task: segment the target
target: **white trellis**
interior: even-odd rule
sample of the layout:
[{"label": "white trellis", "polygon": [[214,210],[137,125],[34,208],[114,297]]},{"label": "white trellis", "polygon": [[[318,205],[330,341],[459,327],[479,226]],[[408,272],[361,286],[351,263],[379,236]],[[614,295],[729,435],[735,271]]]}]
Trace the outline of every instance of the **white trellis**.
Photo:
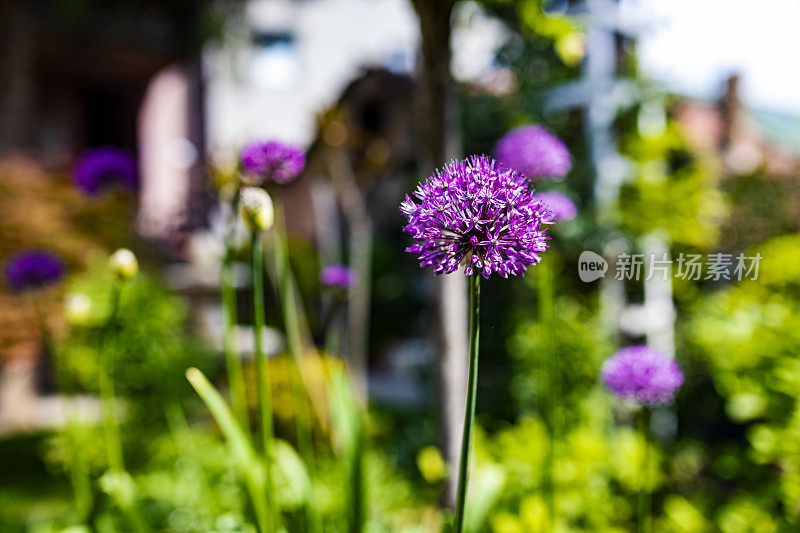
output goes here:
[{"label": "white trellis", "polygon": [[[639,95],[635,81],[618,78],[619,46],[620,40],[631,39],[644,27],[642,19],[637,15],[638,2],[610,0],[587,0],[575,6],[574,12],[585,17],[587,27],[586,38],[587,55],[584,62],[581,80],[564,85],[550,92],[545,102],[545,111],[555,112],[579,108],[585,110],[585,127],[589,146],[591,162],[596,174],[593,192],[599,223],[612,230],[619,218],[617,202],[620,188],[630,175],[630,163],[617,151],[617,144],[612,125],[619,109],[634,102]],[[628,251],[623,241],[610,239],[602,251],[609,261],[610,271],[602,281],[601,292],[602,312],[607,325],[615,332],[635,336],[644,336],[649,344],[669,355],[674,356],[674,321],[675,313],[672,297],[671,269],[664,275],[648,276],[652,258],[669,264],[669,245],[660,235],[650,234],[636,243],[646,260],[640,279],[643,283],[644,299],[642,303],[632,303],[623,280],[615,279],[613,267],[619,254]]]}]

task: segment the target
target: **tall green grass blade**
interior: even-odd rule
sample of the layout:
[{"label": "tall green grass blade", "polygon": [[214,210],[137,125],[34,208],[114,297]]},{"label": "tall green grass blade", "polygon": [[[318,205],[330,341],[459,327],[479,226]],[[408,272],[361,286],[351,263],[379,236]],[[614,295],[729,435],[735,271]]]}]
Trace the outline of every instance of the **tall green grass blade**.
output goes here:
[{"label": "tall green grass blade", "polygon": [[300,508],[308,502],[311,489],[311,481],[305,465],[298,453],[285,441],[276,438],[273,443],[272,451],[274,460],[273,473],[274,489],[276,493],[276,499],[279,503],[281,508],[292,510]]},{"label": "tall green grass blade", "polygon": [[272,517],[269,517],[266,505],[267,497],[265,486],[265,467],[258,457],[245,433],[235,419],[231,411],[220,394],[211,384],[201,371],[196,368],[189,368],[186,372],[186,377],[208,408],[223,434],[240,469],[251,497],[256,514],[259,529],[262,533],[272,530]]},{"label": "tall green grass blade", "polygon": [[465,533],[480,533],[485,531],[491,510],[499,499],[506,477],[505,469],[498,465],[488,465],[474,470],[467,499],[469,505],[465,509]]},{"label": "tall green grass blade", "polygon": [[335,445],[344,465],[347,469],[348,498],[347,503],[348,529],[349,533],[359,533],[363,531],[365,518],[365,504],[364,467],[363,462],[365,447],[365,431],[363,414],[350,381],[345,370],[340,368],[330,369],[329,378],[329,400],[332,422],[332,429]]}]

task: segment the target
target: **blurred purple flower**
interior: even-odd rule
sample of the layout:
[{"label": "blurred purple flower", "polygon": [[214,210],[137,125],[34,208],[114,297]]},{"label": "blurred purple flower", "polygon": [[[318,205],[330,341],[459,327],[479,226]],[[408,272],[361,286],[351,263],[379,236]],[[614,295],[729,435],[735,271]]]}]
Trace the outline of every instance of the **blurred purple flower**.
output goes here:
[{"label": "blurred purple flower", "polygon": [[257,141],[244,146],[240,153],[240,160],[243,170],[258,181],[271,180],[279,184],[285,184],[294,180],[303,171],[305,164],[305,154],[300,148],[277,141]]},{"label": "blurred purple flower", "polygon": [[129,154],[119,149],[112,147],[101,147],[88,150],[84,152],[74,169],[73,175],[76,185],[85,193],[91,195],[96,194],[102,190],[115,184],[120,184],[129,189],[136,189],[138,181],[136,163],[134,158]]},{"label": "blurred purple flower", "polygon": [[39,288],[56,282],[62,278],[64,273],[64,265],[60,258],[50,253],[42,251],[27,251],[12,256],[6,264],[5,275],[7,285],[14,291],[24,291]]},{"label": "blurred purple flower", "polygon": [[536,125],[527,125],[509,131],[499,140],[495,148],[495,156],[503,164],[508,167],[513,168],[533,179],[546,179],[561,180],[569,171],[571,167],[571,157],[566,147],[558,137],[543,127]]},{"label": "blurred purple flower", "polygon": [[561,193],[553,191],[537,193],[535,197],[545,204],[554,216],[554,221],[566,221],[574,219],[577,215],[577,208],[573,202],[565,195]]},{"label": "blurred purple flower", "polygon": [[357,278],[355,273],[351,269],[344,265],[334,264],[336,265],[329,265],[323,268],[320,275],[320,278],[323,284],[329,287],[336,288],[346,288],[354,284]]},{"label": "blurred purple flower", "polygon": [[607,388],[615,395],[620,398],[633,399],[642,404],[652,406],[670,402],[676,390],[682,385],[684,378],[682,371],[674,360],[658,351],[645,345],[638,345],[621,349],[613,356],[605,361],[602,367],[602,379]]},{"label": "blurred purple flower", "polygon": [[493,271],[506,278],[509,274],[522,276],[528,266],[541,262],[540,253],[546,250],[548,237],[541,225],[552,219],[552,215],[541,202],[534,197],[529,179],[512,169],[503,167],[488,156],[474,156],[461,161],[452,161],[423,181],[413,194],[420,204],[407,195],[400,208],[409,221],[403,230],[421,243],[408,247],[406,251],[419,254],[420,267],[432,266],[435,274],[455,272],[460,264],[465,265],[465,273],[470,276],[476,268],[487,279]]}]

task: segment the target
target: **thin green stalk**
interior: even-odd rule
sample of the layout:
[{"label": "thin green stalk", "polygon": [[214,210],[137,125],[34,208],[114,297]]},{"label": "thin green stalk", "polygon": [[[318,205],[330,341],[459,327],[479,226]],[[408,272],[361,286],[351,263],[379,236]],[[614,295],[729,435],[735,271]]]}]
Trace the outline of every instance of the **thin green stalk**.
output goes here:
[{"label": "thin green stalk", "polygon": [[[295,410],[295,423],[300,455],[308,465],[314,462],[314,452],[311,432],[312,416],[309,403],[310,397],[304,382],[301,367],[303,355],[303,347],[299,316],[300,308],[296,300],[296,291],[290,265],[284,215],[279,192],[273,196],[274,215],[273,238],[276,275],[278,288],[291,359],[291,384]],[[321,520],[317,513],[316,506],[312,500],[306,507],[306,516],[310,531],[314,533],[322,530]]]},{"label": "thin green stalk", "polygon": [[237,309],[233,267],[230,257],[231,251],[227,250],[222,266],[221,275],[221,291],[224,327],[224,347],[230,394],[233,411],[242,427],[249,433],[249,425],[247,409],[244,374],[236,339]]},{"label": "thin green stalk", "polygon": [[359,533],[364,530],[364,526],[367,503],[366,479],[364,473],[364,458],[367,445],[366,415],[358,401],[357,395],[346,368],[337,366],[330,367],[327,361],[323,361],[323,370],[327,387],[328,406],[330,410],[331,432],[338,445],[336,449],[341,468],[342,491],[345,496],[342,500],[343,514],[346,518],[346,532],[351,533]]},{"label": "thin green stalk", "polygon": [[104,353],[107,346],[107,341],[116,326],[117,314],[119,305],[120,291],[119,281],[115,280],[112,286],[111,299],[111,309],[105,325],[102,330],[98,350],[98,385],[101,396],[102,417],[109,468],[115,471],[125,471],[124,459],[119,427],[116,415],[116,399],[112,375],[113,371],[113,359]]},{"label": "thin green stalk", "polygon": [[[76,506],[81,523],[87,522],[93,505],[93,497],[88,467],[78,444],[78,436],[76,405],[70,405],[66,410],[66,417],[63,435],[69,449],[67,469],[68,468]],[[66,402],[70,403],[66,391],[67,374],[47,324],[38,299],[34,296],[32,302],[46,350],[52,357],[57,384]]]},{"label": "thin green stalk", "polygon": [[544,391],[540,406],[549,433],[549,443],[545,460],[545,467],[543,484],[544,496],[548,512],[548,529],[552,531],[555,525],[555,499],[554,466],[555,450],[559,429],[557,415],[559,391],[558,370],[558,360],[555,353],[555,307],[555,303],[552,272],[549,261],[545,260],[536,269],[537,279],[540,338],[540,376]]},{"label": "thin green stalk", "polygon": [[309,397],[303,381],[301,367],[303,355],[303,347],[295,288],[289,261],[289,255],[283,210],[279,195],[274,196],[275,221],[273,227],[274,253],[277,283],[286,330],[289,352],[293,362],[292,369],[292,379],[293,395],[295,402],[295,419],[299,450],[305,461],[310,461],[313,456],[310,428],[311,422],[311,415],[307,401]]},{"label": "thin green stalk", "polygon": [[[122,473],[126,471],[120,429],[116,414],[116,397],[113,379],[113,359],[104,353],[107,346],[107,341],[117,329],[117,318],[123,281],[115,278],[112,287],[110,312],[106,323],[102,330],[100,340],[98,352],[99,361],[98,370],[98,385],[101,395],[101,405],[104,431],[109,467],[109,471]],[[142,515],[135,500],[129,505],[122,505],[122,509],[128,516],[135,529],[141,533],[150,531],[148,524]]]},{"label": "thin green stalk", "polygon": [[86,460],[79,444],[79,429],[74,416],[74,412],[68,415],[66,432],[68,444],[70,448],[70,464],[69,466],[71,482],[73,489],[80,522],[87,523],[91,514],[94,503],[94,501],[89,470]]},{"label": "thin green stalk", "polygon": [[258,376],[259,404],[260,410],[263,452],[265,464],[267,512],[270,518],[268,525],[271,532],[280,518],[274,500],[272,476],[272,451],[273,429],[269,369],[269,364],[263,349],[263,331],[265,326],[263,249],[260,233],[252,232],[253,302],[254,322],[253,320],[255,354]]},{"label": "thin green stalk", "polygon": [[202,373],[197,368],[189,368],[186,372],[187,379],[206,405],[224,436],[231,453],[231,457],[235,460],[251,497],[259,533],[264,533],[273,529],[272,517],[266,506],[267,498],[265,486],[265,479],[259,475],[261,465],[253,446],[248,436],[238,424],[223,398]]},{"label": "thin green stalk", "polygon": [[650,428],[650,412],[648,407],[642,407],[639,418],[640,431],[644,441],[644,448],[641,477],[641,482],[638,497],[638,533],[650,533],[652,530],[652,495],[648,486],[649,478],[649,459],[651,443]]},{"label": "thin green stalk", "polygon": [[454,533],[462,533],[464,529],[464,520],[468,481],[469,462],[476,403],[479,347],[479,324],[480,276],[477,272],[470,276],[469,284],[470,288],[469,311],[469,336],[470,342],[469,353],[468,380],[464,424],[459,465],[454,524]]},{"label": "thin green stalk", "polygon": [[351,495],[350,494],[351,518],[349,529],[350,533],[362,533],[364,525],[365,511],[364,476],[364,439],[363,430],[359,430],[358,440],[351,461],[350,481]]}]

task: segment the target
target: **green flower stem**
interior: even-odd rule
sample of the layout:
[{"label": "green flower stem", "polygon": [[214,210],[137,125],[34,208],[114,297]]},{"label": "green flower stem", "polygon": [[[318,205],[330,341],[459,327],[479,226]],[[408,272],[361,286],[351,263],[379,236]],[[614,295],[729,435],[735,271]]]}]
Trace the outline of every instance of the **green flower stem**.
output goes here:
[{"label": "green flower stem", "polygon": [[349,526],[349,533],[362,533],[364,527],[366,507],[364,485],[364,438],[363,431],[361,428],[358,433],[356,445],[351,462],[351,466],[349,474],[350,480],[350,496],[351,518]]},{"label": "green flower stem", "polygon": [[263,248],[260,234],[255,232],[252,234],[253,302],[253,322],[255,355],[258,377],[259,400],[263,451],[265,464],[267,513],[270,518],[268,524],[270,531],[274,530],[276,522],[279,522],[279,514],[273,499],[272,464],[272,451],[273,429],[269,370],[269,364],[263,349],[263,332],[265,325]]},{"label": "green flower stem", "polygon": [[470,288],[469,311],[469,336],[470,342],[469,353],[468,380],[464,424],[459,465],[455,515],[453,533],[462,533],[464,529],[465,506],[466,502],[471,445],[476,403],[479,347],[479,324],[480,276],[477,272],[470,276],[469,284]]},{"label": "green flower stem", "polygon": [[89,468],[81,447],[79,443],[80,428],[75,420],[75,416],[73,412],[67,422],[66,436],[70,447],[70,477],[73,488],[80,521],[84,524],[88,522],[94,506],[94,499]]},{"label": "green flower stem", "polygon": [[[299,314],[301,310],[297,303],[295,287],[290,265],[284,215],[279,191],[273,195],[274,218],[273,235],[274,258],[277,282],[290,356],[292,363],[291,382],[295,411],[295,423],[300,455],[310,465],[314,459],[314,454],[311,431],[311,410],[309,404],[310,396],[304,382],[301,367],[303,355],[303,347]],[[321,531],[321,522],[315,506],[312,501],[306,508],[310,532]]]},{"label": "green flower stem", "polygon": [[554,529],[556,519],[555,512],[555,497],[554,468],[555,448],[559,432],[559,426],[556,414],[559,404],[558,360],[555,353],[555,302],[553,282],[553,274],[549,260],[545,259],[538,266],[536,270],[538,301],[540,341],[540,377],[543,387],[543,394],[541,400],[540,407],[549,435],[543,483],[544,497],[548,512],[548,530]]},{"label": "green flower stem", "polygon": [[[69,449],[68,460],[68,468],[76,506],[81,523],[88,521],[93,505],[93,498],[90,475],[79,441],[79,430],[77,420],[76,406],[72,404],[66,411],[66,417],[63,435]],[[57,383],[66,401],[69,402],[69,398],[66,393],[67,373],[63,363],[61,355],[57,349],[41,308],[39,300],[34,296],[32,301],[40,331],[46,350],[52,357]]]},{"label": "green flower stem", "polygon": [[649,459],[651,443],[650,426],[650,410],[646,407],[642,407],[639,417],[639,424],[644,443],[644,447],[641,476],[641,482],[638,497],[638,533],[650,533],[652,530],[652,495],[648,486],[649,476]]},{"label": "green flower stem", "polygon": [[[108,340],[118,327],[117,321],[123,281],[115,277],[111,290],[111,308],[105,325],[101,333],[99,349],[98,384],[100,391],[103,423],[108,459],[109,469],[113,472],[126,472],[119,422],[116,415],[116,407],[117,403],[113,378],[113,358],[104,354]],[[136,498],[128,505],[123,505],[123,510],[128,516],[135,529],[141,533],[151,531],[136,503]]]},{"label": "green flower stem", "polygon": [[111,308],[105,325],[101,334],[99,350],[98,385],[101,397],[103,426],[104,430],[109,468],[114,471],[125,471],[124,459],[119,427],[116,415],[116,398],[113,380],[113,361],[111,357],[104,353],[106,349],[108,340],[117,325],[117,315],[121,290],[120,281],[115,279],[111,289]]},{"label": "green flower stem", "polygon": [[235,280],[231,258],[231,250],[227,249],[222,265],[221,276],[221,292],[224,328],[224,347],[230,394],[233,411],[239,422],[246,432],[249,432],[249,428],[243,367],[237,345],[236,336],[237,313]]},{"label": "green flower stem", "polygon": [[299,309],[296,299],[296,291],[289,260],[289,255],[284,216],[279,194],[275,194],[274,198],[275,220],[273,230],[275,267],[278,288],[286,331],[289,351],[293,365],[292,378],[293,396],[296,403],[295,418],[299,452],[307,462],[312,458],[312,447],[310,430],[311,416],[307,401],[308,395],[304,385],[301,367],[303,355],[303,347],[299,316]]}]

